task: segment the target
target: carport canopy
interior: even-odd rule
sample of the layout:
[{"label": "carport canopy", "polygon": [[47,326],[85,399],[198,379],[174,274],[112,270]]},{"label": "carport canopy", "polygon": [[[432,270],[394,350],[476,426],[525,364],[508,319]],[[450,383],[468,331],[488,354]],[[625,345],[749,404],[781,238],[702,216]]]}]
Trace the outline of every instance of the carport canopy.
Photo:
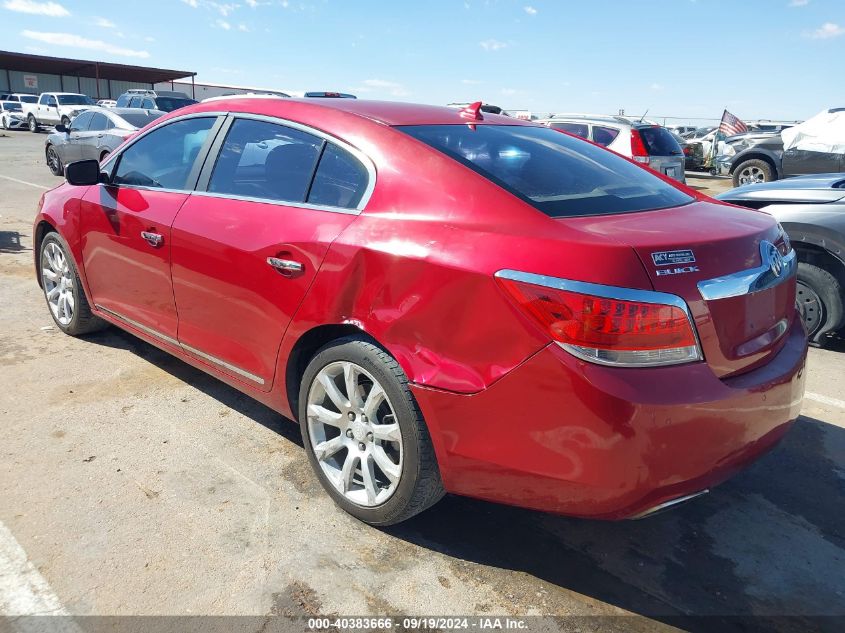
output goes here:
[{"label": "carport canopy", "polygon": [[0,69],[57,75],[64,75],[154,84],[195,76],[195,72],[163,69],[113,63],[64,58],[0,51]]}]

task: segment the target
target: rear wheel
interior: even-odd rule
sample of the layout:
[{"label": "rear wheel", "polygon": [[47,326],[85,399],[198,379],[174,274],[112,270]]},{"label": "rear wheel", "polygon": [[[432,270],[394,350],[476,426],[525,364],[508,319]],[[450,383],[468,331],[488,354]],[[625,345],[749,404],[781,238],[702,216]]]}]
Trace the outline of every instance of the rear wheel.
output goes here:
[{"label": "rear wheel", "polygon": [[53,145],[49,145],[46,151],[46,158],[47,164],[53,174],[57,176],[62,176],[64,172],[64,168],[62,162],[57,153]]},{"label": "rear wheel", "polygon": [[772,167],[767,162],[757,159],[752,159],[743,162],[737,166],[733,174],[733,182],[734,186],[739,186],[747,184],[768,182],[774,180]]},{"label": "rear wheel", "polygon": [[46,235],[41,243],[39,261],[39,272],[46,301],[54,322],[64,333],[75,336],[95,331],[104,328],[107,324],[92,313],[72,258],[66,244],[58,233],[51,232]]},{"label": "rear wheel", "polygon": [[443,496],[444,490],[429,434],[418,407],[408,387],[408,380],[398,363],[386,351],[367,341],[356,338],[344,338],[323,347],[309,364],[300,383],[299,416],[303,440],[309,460],[323,487],[340,507],[360,520],[373,525],[385,526],[401,522],[430,507]]},{"label": "rear wheel", "polygon": [[808,334],[809,341],[816,346],[823,346],[828,340],[827,334],[834,332],[842,325],[845,309],[843,305],[843,288],[837,279],[829,272],[816,266],[806,263],[799,263],[798,268],[797,291],[797,301],[801,316]]}]

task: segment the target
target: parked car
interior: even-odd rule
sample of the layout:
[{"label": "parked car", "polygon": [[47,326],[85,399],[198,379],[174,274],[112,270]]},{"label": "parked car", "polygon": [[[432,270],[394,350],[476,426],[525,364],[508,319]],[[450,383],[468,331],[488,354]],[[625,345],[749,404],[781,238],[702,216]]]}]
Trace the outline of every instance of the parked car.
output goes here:
[{"label": "parked car", "polygon": [[112,108],[116,107],[117,103],[116,100],[104,99],[96,101],[96,105],[100,107]]},{"label": "parked car", "polygon": [[845,233],[845,173],[802,176],[764,184],[743,186],[718,195],[718,199],[738,205],[762,210],[774,216],[785,229],[798,258],[798,305],[811,342],[820,347],[830,341],[830,335],[845,327]]},{"label": "parked car", "polygon": [[550,118],[538,120],[537,123],[589,140],[645,165],[658,172],[685,183],[685,157],[682,149],[676,140],[667,129],[655,124],[642,122],[619,116],[575,115],[556,115]]},{"label": "parked car", "polygon": [[72,93],[54,92],[50,93],[42,93],[39,97],[37,103],[22,103],[22,110],[27,119],[28,127],[31,132],[38,132],[41,126],[54,126],[58,124],[69,126],[71,120],[81,112],[94,106],[94,101],[84,94]]},{"label": "parked car", "polygon": [[0,101],[9,101],[21,103],[36,103],[38,99],[37,95],[33,95],[24,93],[0,93]]},{"label": "parked car", "polygon": [[496,115],[420,105],[352,100],[236,100],[195,105],[164,116],[114,151],[104,162],[80,161],[66,165],[66,183],[43,194],[32,230],[38,278],[57,329],[74,336],[113,324],[213,375],[300,423],[305,451],[320,483],[339,506],[371,525],[394,524],[425,509],[449,492],[560,513],[599,518],[639,517],[700,495],[773,447],[799,414],[805,378],[806,338],[795,304],[795,256],[776,220],[768,214],[715,202],[601,147],[535,124]]},{"label": "parked car", "polygon": [[116,102],[116,107],[121,108],[138,108],[168,112],[197,103],[197,101],[188,97],[185,93],[174,91],[159,91],[136,89],[131,89],[121,95]]},{"label": "parked car", "polygon": [[668,125],[670,126],[665,126],[669,131],[673,133],[683,137],[683,135],[694,132],[698,129],[696,126],[684,125]]},{"label": "parked car", "polygon": [[89,159],[101,161],[127,138],[165,113],[154,110],[143,110],[124,108],[109,109],[97,107],[88,110],[75,117],[68,128],[60,124],[56,127],[56,131],[48,136],[45,142],[45,154],[47,165],[54,175],[61,176],[64,172],[64,166],[70,162]]},{"label": "parked car", "polygon": [[735,187],[751,183],[764,183],[795,175],[845,172],[845,108],[834,108],[824,111],[802,123],[777,131],[750,133],[727,139],[725,151],[715,160],[720,174],[732,176]]},{"label": "parked car", "polygon": [[26,129],[27,123],[22,111],[22,107],[20,102],[10,101],[0,101],[0,127],[5,130],[20,129]]}]

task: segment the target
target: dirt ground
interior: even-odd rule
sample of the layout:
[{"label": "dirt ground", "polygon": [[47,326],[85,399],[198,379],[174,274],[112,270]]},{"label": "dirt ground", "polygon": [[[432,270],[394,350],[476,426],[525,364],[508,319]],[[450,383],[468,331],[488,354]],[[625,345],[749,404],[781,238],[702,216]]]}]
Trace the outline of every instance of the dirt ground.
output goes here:
[{"label": "dirt ground", "polygon": [[[812,616],[845,616],[845,341],[827,351],[811,350],[803,415],[779,447],[743,473],[694,502],[647,520],[610,523],[570,519],[453,497],[403,525],[379,531],[359,523],[337,509],[319,487],[302,450],[296,425],[216,380],[117,329],[75,340],[55,330],[33,274],[31,222],[40,193],[59,182],[43,164],[44,133],[8,132],[0,137],[0,546],[0,614],[29,596],[31,610],[78,615],[234,615],[423,614],[637,616],[621,620],[621,630],[655,630],[672,625],[691,630],[834,630],[837,620],[806,620]],[[558,620],[561,628],[608,629],[610,619]],[[689,184],[709,192],[730,188],[725,179],[690,178]]]}]

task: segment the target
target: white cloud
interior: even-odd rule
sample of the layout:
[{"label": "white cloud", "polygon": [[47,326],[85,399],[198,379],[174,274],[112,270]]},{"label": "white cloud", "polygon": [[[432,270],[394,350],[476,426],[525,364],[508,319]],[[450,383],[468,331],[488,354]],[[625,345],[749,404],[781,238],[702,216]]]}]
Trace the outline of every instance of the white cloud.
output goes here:
[{"label": "white cloud", "polygon": [[809,4],[809,0],[791,0],[788,6],[793,7],[800,7],[805,6]]},{"label": "white cloud", "polygon": [[98,51],[113,55],[129,57],[146,58],[151,56],[146,50],[134,50],[121,47],[99,40],[91,40],[74,34],[43,32],[25,30],[20,33],[24,37],[56,46],[85,49]]},{"label": "white cloud", "polygon": [[479,42],[479,45],[486,51],[497,51],[501,49],[505,48],[509,45],[505,42],[503,42],[493,39],[490,39]]},{"label": "white cloud", "polygon": [[236,4],[223,4],[215,2],[210,2],[209,5],[217,10],[223,17],[227,17],[235,10],[240,6]]},{"label": "white cloud", "polygon": [[240,23],[238,26],[238,30],[242,32],[249,32],[249,29],[244,23]]},{"label": "white cloud", "polygon": [[532,16],[537,15],[538,11],[537,9],[532,6],[529,5],[524,7],[524,10],[527,14]]},{"label": "white cloud", "polygon": [[845,35],[845,28],[835,23],[828,22],[824,24],[819,28],[806,35],[814,39],[829,39]]},{"label": "white cloud", "polygon": [[109,28],[111,29],[116,28],[116,24],[109,20],[105,18],[101,17],[97,17],[95,20],[95,25],[102,28]]},{"label": "white cloud", "polygon": [[260,3],[256,0],[245,0],[246,4],[251,8],[256,8],[259,4]]},{"label": "white cloud", "polygon": [[664,87],[663,85],[655,82],[650,85],[650,89],[654,91],[661,91],[665,88]]},{"label": "white cloud", "polygon": [[144,41],[149,42],[154,42],[156,41],[154,37],[149,36],[145,36],[147,37],[144,37]]},{"label": "white cloud", "polygon": [[518,92],[516,89],[508,88],[502,88],[501,90],[501,94],[508,96],[510,96],[514,95]]},{"label": "white cloud", "polygon": [[198,8],[198,0],[181,0],[185,3],[193,8]]},{"label": "white cloud", "polygon": [[362,86],[358,87],[356,90],[363,93],[370,92],[386,92],[393,96],[401,97],[412,94],[401,84],[396,82],[380,79],[367,79],[362,82]]},{"label": "white cloud", "polygon": [[16,12],[54,17],[66,17],[71,13],[60,4],[51,1],[47,2],[38,2],[31,0],[6,0],[3,4],[3,8]]},{"label": "white cloud", "polygon": [[462,78],[461,83],[467,85],[478,85],[483,83],[482,81],[473,79],[463,79]]},{"label": "white cloud", "polygon": [[231,24],[227,21],[220,19],[215,20],[215,25],[220,28],[227,31],[231,29]]}]

